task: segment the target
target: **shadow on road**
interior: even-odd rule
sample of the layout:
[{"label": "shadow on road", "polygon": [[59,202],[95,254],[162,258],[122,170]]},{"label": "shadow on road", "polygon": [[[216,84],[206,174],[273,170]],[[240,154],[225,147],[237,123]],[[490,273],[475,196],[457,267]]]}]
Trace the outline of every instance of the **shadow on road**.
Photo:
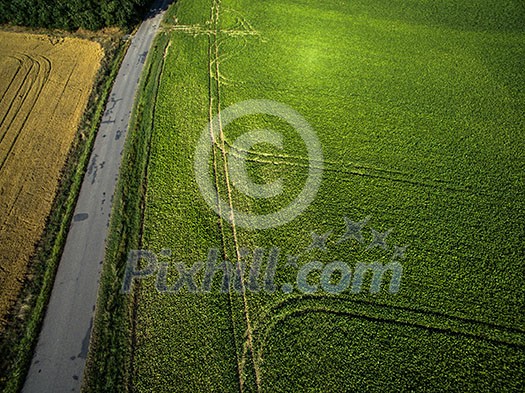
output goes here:
[{"label": "shadow on road", "polygon": [[150,9],[146,14],[143,19],[143,20],[147,20],[153,18],[160,13],[166,11],[174,0],[157,0],[155,1],[154,1]]}]

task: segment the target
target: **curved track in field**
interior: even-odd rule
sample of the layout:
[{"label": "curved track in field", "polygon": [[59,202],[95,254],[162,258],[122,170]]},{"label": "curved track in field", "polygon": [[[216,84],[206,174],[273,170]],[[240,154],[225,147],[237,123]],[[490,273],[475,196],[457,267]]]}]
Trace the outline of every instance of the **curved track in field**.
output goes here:
[{"label": "curved track in field", "polygon": [[[9,59],[18,62],[18,67],[2,96],[0,100],[0,176],[4,175],[4,170],[9,160],[20,160],[17,165],[17,173],[27,173],[26,162],[12,155],[18,142],[24,144],[25,134],[32,131],[25,126],[49,78],[52,68],[51,61],[45,56],[30,56],[22,54]],[[3,231],[13,211],[22,192],[24,184],[18,184],[18,187],[13,187],[9,190],[2,190],[8,209],[4,209],[0,215],[0,233]],[[25,150],[25,145],[20,147]]]},{"label": "curved track in field", "polygon": [[[15,214],[16,209],[20,207],[20,199],[29,192],[30,187],[23,178],[31,175],[34,156],[28,161],[25,153],[34,144],[33,129],[28,126],[28,121],[31,117],[51,74],[52,66],[50,59],[44,56],[20,54],[7,57],[4,61],[16,65],[5,68],[11,73],[8,78],[3,91],[0,91],[0,177],[6,182],[0,182],[1,205],[0,214],[0,231],[2,242],[7,242],[12,248],[15,244],[10,244],[9,229],[25,218]],[[3,255],[6,260],[0,264],[2,271],[8,274],[0,275],[0,286],[7,292],[16,292],[17,280],[13,279],[21,267],[15,262],[19,260],[18,253],[16,259]],[[26,218],[25,224],[31,227],[30,219]],[[2,79],[6,81],[5,74]]]},{"label": "curved track in field", "polygon": [[[0,173],[22,133],[26,130],[25,126],[29,117],[37,102],[43,89],[49,78],[52,68],[51,62],[47,57],[41,56],[37,56],[33,57],[21,54],[20,58],[14,58],[19,62],[20,66],[12,80],[10,82],[0,101],[0,108],[7,108],[0,113]],[[2,105],[3,102],[9,102],[9,105]]]}]

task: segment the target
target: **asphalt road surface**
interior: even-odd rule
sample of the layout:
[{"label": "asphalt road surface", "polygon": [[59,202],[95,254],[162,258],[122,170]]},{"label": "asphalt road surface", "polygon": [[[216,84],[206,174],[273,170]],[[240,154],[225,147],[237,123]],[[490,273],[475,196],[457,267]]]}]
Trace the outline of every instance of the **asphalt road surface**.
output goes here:
[{"label": "asphalt road surface", "polygon": [[95,142],[88,169],[83,182],[73,218],[57,273],[49,304],[34,356],[23,389],[24,393],[51,392],[55,393],[80,391],[90,340],[99,280],[105,253],[105,244],[108,233],[111,208],[129,122],[139,81],[145,60],[169,0],[157,0],[150,13],[133,38],[114,84]]}]

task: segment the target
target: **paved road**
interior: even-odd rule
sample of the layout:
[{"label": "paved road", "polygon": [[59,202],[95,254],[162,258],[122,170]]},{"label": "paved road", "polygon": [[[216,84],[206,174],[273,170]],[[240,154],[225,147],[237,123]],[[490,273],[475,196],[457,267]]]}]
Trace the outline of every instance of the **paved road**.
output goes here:
[{"label": "paved road", "polygon": [[96,138],[88,169],[84,179],[63,254],[58,269],[49,304],[30,369],[23,389],[24,393],[49,392],[54,393],[80,391],[89,345],[101,268],[105,253],[105,243],[108,232],[110,212],[121,161],[125,138],[137,88],[144,62],[169,0],[157,0],[148,19],[143,22],[133,39],[114,84],[100,128]]}]

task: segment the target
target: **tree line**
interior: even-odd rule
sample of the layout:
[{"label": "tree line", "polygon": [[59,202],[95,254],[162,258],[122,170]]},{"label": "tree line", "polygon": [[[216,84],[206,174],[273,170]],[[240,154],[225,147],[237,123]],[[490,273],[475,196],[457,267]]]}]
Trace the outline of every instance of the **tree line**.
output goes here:
[{"label": "tree line", "polygon": [[115,26],[123,28],[127,28],[137,23],[152,0],[0,0],[0,24],[9,24],[32,27],[54,28],[68,30],[75,30],[79,28],[91,30],[97,30],[102,28]]}]

